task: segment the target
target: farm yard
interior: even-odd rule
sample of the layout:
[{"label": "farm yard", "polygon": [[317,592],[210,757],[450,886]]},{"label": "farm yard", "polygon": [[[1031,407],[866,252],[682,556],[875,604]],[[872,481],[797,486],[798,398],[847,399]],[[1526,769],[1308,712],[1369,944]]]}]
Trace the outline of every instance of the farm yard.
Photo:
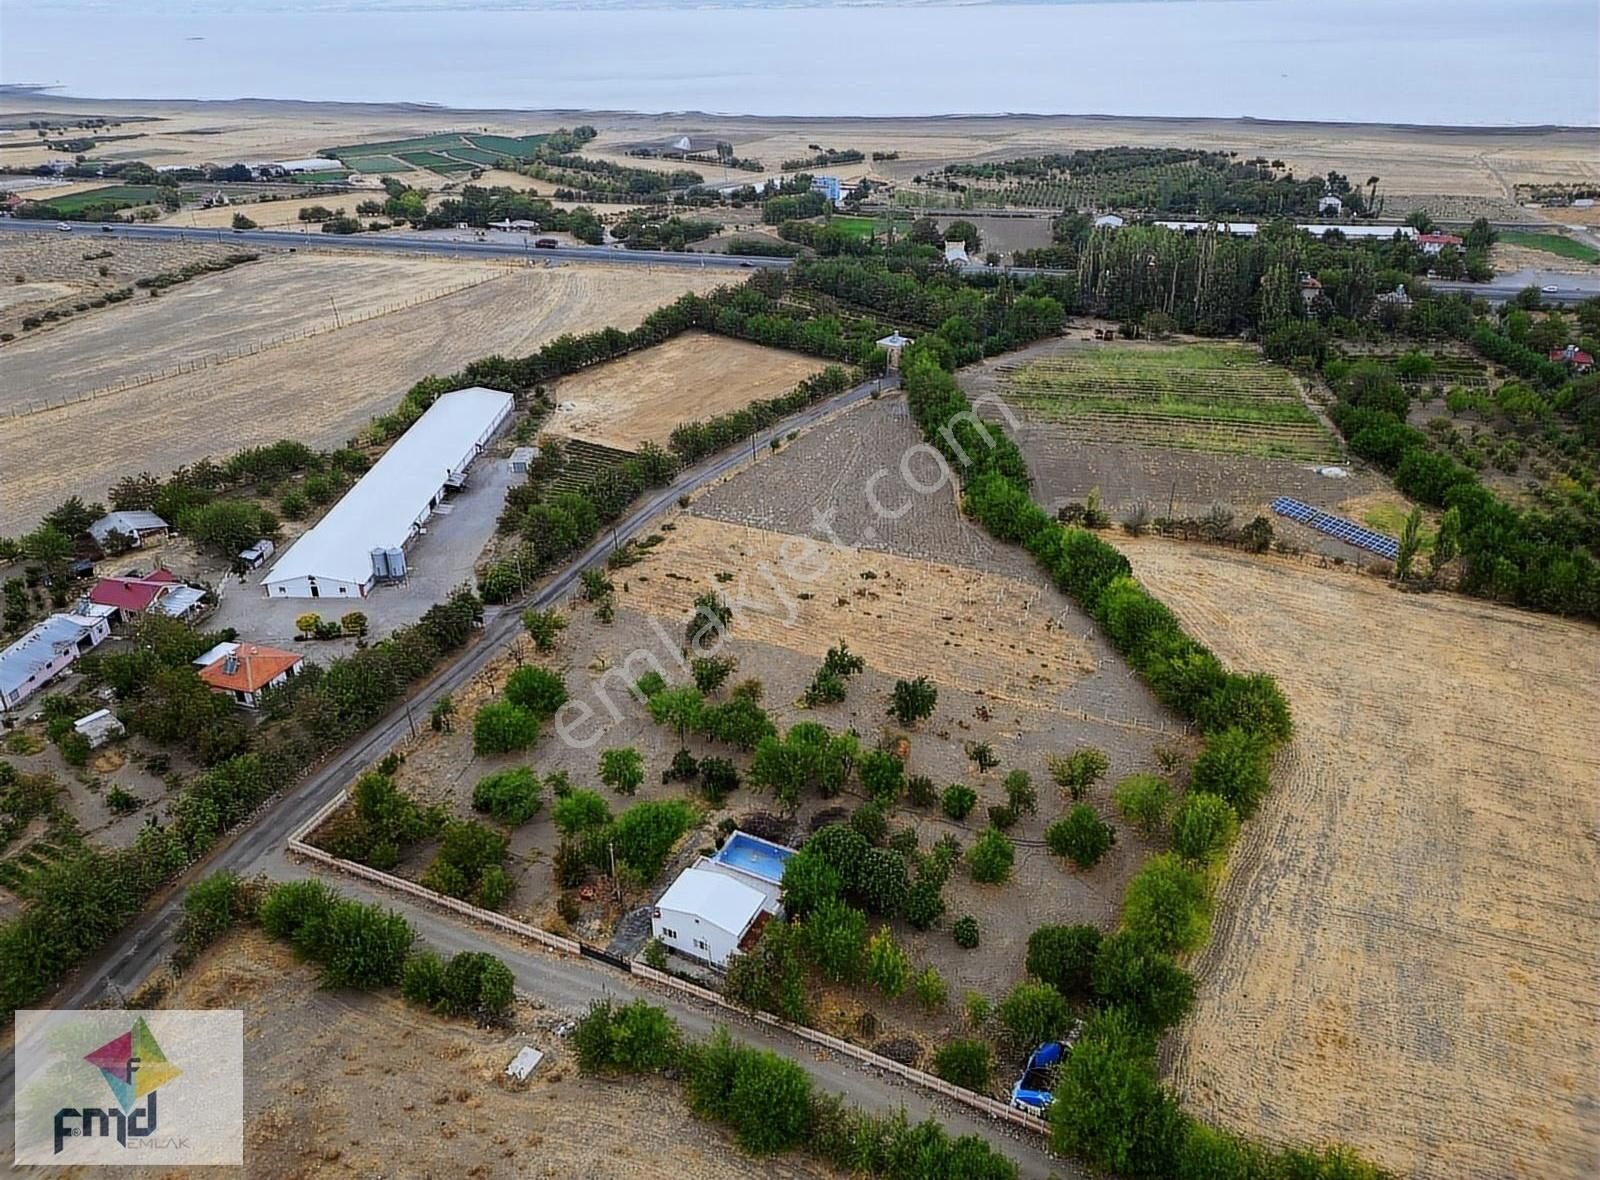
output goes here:
[{"label": "farm yard", "polygon": [[788,393],[797,383],[825,367],[813,358],[703,332],[687,332],[654,347],[562,379],[550,389],[550,398],[560,407],[546,425],[557,433],[629,450],[648,440],[664,447],[673,428],[685,422],[729,412],[755,401]]},{"label": "farm yard", "polygon": [[[713,1180],[820,1180],[826,1173],[798,1159],[752,1160],[710,1128],[685,1137],[694,1120],[677,1086],[661,1079],[631,1079],[626,1085],[579,1074],[571,1048],[553,1029],[583,1011],[545,1007],[540,1000],[518,1000],[505,1027],[488,1028],[422,1013],[397,997],[320,989],[315,968],[256,930],[234,932],[208,950],[159,1003],[166,1008],[241,1008],[246,1042],[245,1167],[222,1172],[272,1180],[332,1179],[392,1173],[396,1160],[405,1160],[406,1175],[499,1178],[518,1176],[584,1176],[602,1180],[663,1180],[688,1174]],[[546,1055],[529,1082],[514,1086],[500,1075],[522,1045],[533,1045]]]},{"label": "farm yard", "polygon": [[[6,420],[0,435],[0,469],[7,472],[7,494],[0,506],[0,536],[24,532],[66,495],[97,499],[120,476],[149,470],[159,474],[207,455],[218,459],[243,447],[294,437],[311,445],[335,447],[359,432],[374,415],[389,411],[412,383],[429,374],[445,374],[488,353],[524,354],[564,332],[579,333],[604,325],[627,329],[686,290],[707,291],[723,280],[714,273],[598,267],[564,268],[531,267],[501,271],[490,280],[384,316],[307,337],[120,392]],[[279,306],[279,293],[269,286],[246,282],[237,270],[239,315],[249,321]],[[171,348],[170,341],[130,335],[124,340],[126,372],[143,372],[145,351]],[[81,440],[91,434],[98,442],[87,454]],[[70,470],[59,462],[62,455],[78,456]],[[391,293],[401,300],[409,293],[403,286]]]},{"label": "farm yard", "polygon": [[1217,904],[1217,931],[1195,965],[1200,983],[1196,1011],[1168,1045],[1172,1079],[1194,1114],[1271,1141],[1341,1140],[1402,1174],[1424,1178],[1490,1175],[1553,1178],[1589,1176],[1600,1142],[1594,1119],[1597,1012],[1592,969],[1600,950],[1593,784],[1600,767],[1592,740],[1572,721],[1590,710],[1600,642],[1592,628],[1452,596],[1408,597],[1367,579],[1310,573],[1296,564],[1153,540],[1121,541],[1139,577],[1227,662],[1277,675],[1295,710],[1297,733],[1273,774],[1277,789],[1241,838]]},{"label": "farm yard", "polygon": [[1335,461],[1341,450],[1332,433],[1305,404],[1288,371],[1262,361],[1255,350],[1216,344],[1093,346],[1052,343],[985,367],[995,389],[1030,420],[1052,423],[1068,438],[1308,461]]},{"label": "farm yard", "polygon": [[[1193,744],[1084,619],[1026,560],[981,569],[950,492],[917,501],[922,523],[891,538],[931,549],[942,536],[951,545],[945,556],[910,556],[830,541],[810,528],[810,509],[832,511],[840,535],[864,532],[867,504],[851,509],[833,499],[855,465],[870,473],[916,436],[901,403],[885,400],[848,410],[706,492],[613,570],[615,617],[603,622],[592,604],[574,599],[551,652],[538,652],[527,636],[453,699],[453,732],[426,732],[397,746],[396,784],[417,799],[468,819],[476,785],[487,775],[527,765],[548,784],[553,774],[601,792],[613,809],[689,796],[700,816],[652,886],[630,884],[620,907],[603,881],[577,891],[578,911],[565,913],[552,868],[559,839],[549,805],[508,832],[512,890],[502,910],[628,954],[639,948],[622,917],[649,903],[710,841],[719,822],[755,823],[791,843],[862,804],[859,788],[829,800],[810,794],[790,813],[770,794],[742,787],[718,804],[662,779],[679,741],[671,726],[655,724],[626,687],[654,666],[676,683],[683,623],[696,596],[717,592],[735,611],[722,653],[738,661],[728,685],[754,680],[780,732],[804,721],[858,734],[863,747],[905,750],[906,773],[973,788],[976,806],[957,820],[924,802],[901,801],[889,823],[910,830],[925,850],[947,835],[970,846],[1007,796],[1001,780],[1020,769],[1038,786],[1038,811],[1019,815],[1009,831],[1017,856],[1009,883],[981,886],[958,871],[945,886],[946,919],[924,932],[897,918],[892,927],[917,964],[936,967],[955,997],[972,990],[997,999],[1022,976],[1028,934],[1042,924],[1084,922],[1110,928],[1125,884],[1151,846],[1113,814],[1109,784],[1129,774],[1154,770]],[[524,664],[555,670],[573,699],[593,706],[597,716],[520,754],[475,754],[474,716]],[[1105,751],[1110,773],[1085,800],[1117,827],[1117,841],[1097,866],[1080,872],[1046,850],[1042,833],[1068,807],[1051,783],[1047,759],[1085,745]],[[816,997],[819,1025],[865,1045],[890,1037],[915,1056],[961,1027],[957,1004],[920,1014],[908,1001],[884,1001],[861,989],[828,987]],[[842,642],[865,661],[841,702],[804,704],[805,689],[830,648]],[[885,710],[896,680],[927,676],[939,689],[934,714],[911,731],[896,727]],[[596,784],[599,751],[630,746],[642,754],[642,782],[623,799]],[[742,503],[765,502],[772,487],[783,487],[799,527],[780,533],[732,520]],[[439,845],[426,839],[405,854],[398,871],[416,880],[426,874]],[[948,924],[960,915],[972,915],[982,927],[982,953],[955,945]],[[743,768],[747,756],[691,733],[685,744],[696,757],[727,756]],[[972,742],[990,743],[998,765],[981,771],[966,752]],[[845,449],[844,467],[821,460],[851,438],[876,449]]]}]

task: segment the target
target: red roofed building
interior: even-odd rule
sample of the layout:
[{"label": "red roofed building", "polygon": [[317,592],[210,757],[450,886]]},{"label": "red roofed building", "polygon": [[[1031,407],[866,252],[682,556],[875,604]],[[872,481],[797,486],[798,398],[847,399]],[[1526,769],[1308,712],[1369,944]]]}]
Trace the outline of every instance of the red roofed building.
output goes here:
[{"label": "red roofed building", "polygon": [[241,645],[238,649],[219,658],[199,671],[199,677],[212,691],[232,696],[236,703],[247,708],[259,707],[261,692],[283,684],[292,676],[299,674],[303,666],[303,658],[293,652],[257,645]]},{"label": "red roofed building", "polygon": [[1432,255],[1437,254],[1447,245],[1459,249],[1463,246],[1463,239],[1455,235],[1439,232],[1420,234],[1415,240],[1424,253]]},{"label": "red roofed building", "polygon": [[174,589],[178,584],[176,577],[169,570],[158,568],[147,575],[104,578],[100,579],[89,592],[89,602],[113,608],[125,617],[144,613],[163,595]]},{"label": "red roofed building", "polygon": [[1592,355],[1572,344],[1563,347],[1549,350],[1548,358],[1551,362],[1568,365],[1580,372],[1587,372],[1594,366],[1594,359]]}]

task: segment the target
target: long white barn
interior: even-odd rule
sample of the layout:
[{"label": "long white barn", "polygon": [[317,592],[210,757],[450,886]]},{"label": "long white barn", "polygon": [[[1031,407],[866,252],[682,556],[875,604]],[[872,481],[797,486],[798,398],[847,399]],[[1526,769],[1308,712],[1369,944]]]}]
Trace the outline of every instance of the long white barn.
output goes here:
[{"label": "long white barn", "polygon": [[363,598],[381,576],[399,576],[404,570],[404,549],[442,501],[448,489],[460,486],[466,469],[510,416],[515,402],[511,394],[478,386],[443,394],[429,408],[317,524],[291,545],[262,581],[270,598]]}]

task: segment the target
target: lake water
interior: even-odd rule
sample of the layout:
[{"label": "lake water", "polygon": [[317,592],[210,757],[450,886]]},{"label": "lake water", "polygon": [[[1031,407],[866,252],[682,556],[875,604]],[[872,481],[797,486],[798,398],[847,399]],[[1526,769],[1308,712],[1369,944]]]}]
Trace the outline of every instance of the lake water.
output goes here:
[{"label": "lake water", "polygon": [[1230,117],[1460,125],[1600,124],[1600,5],[1594,0],[1157,0],[1142,3],[928,4],[692,4],[622,0],[579,6],[576,0],[224,0],[206,4],[123,0],[6,0],[0,19],[0,82],[49,84],[68,94],[101,97],[261,98],[436,103],[455,107],[717,112],[768,115],[920,115],[1006,112]]}]

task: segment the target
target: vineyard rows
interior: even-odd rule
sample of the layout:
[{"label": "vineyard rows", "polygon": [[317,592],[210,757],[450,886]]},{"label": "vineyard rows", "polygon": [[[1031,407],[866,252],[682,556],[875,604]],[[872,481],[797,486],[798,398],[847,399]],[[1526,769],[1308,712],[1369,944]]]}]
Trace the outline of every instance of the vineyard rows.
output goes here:
[{"label": "vineyard rows", "polygon": [[562,443],[563,451],[563,463],[560,471],[549,483],[549,492],[576,492],[608,469],[619,467],[634,456],[632,452],[581,439],[563,439]]},{"label": "vineyard rows", "polygon": [[1059,425],[1064,437],[1089,441],[1114,442],[1207,452],[1250,455],[1301,461],[1335,461],[1342,457],[1335,442],[1319,425],[1297,426],[1282,424],[1247,423],[1221,418],[1178,417],[1165,414],[1094,409],[1048,420]]}]

